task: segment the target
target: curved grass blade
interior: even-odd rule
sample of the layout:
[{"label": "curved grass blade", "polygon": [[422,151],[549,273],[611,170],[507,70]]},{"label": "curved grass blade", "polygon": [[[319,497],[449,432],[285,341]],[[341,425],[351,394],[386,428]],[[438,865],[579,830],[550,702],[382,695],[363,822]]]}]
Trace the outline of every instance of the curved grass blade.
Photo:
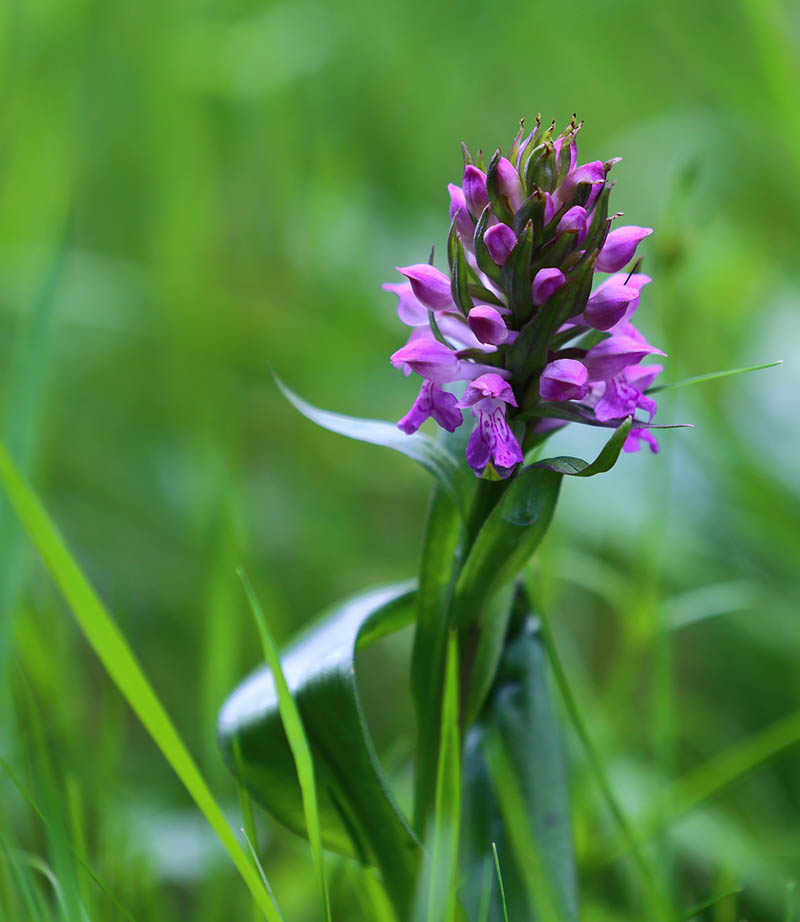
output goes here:
[{"label": "curved grass blade", "polygon": [[[408,918],[422,850],[391,795],[374,752],[370,736],[364,720],[356,681],[355,656],[357,649],[413,620],[413,583],[403,583],[372,590],[341,603],[284,654],[280,661],[287,688],[300,714],[313,760],[322,843],[327,847],[375,865],[381,870],[386,890],[400,918]],[[280,717],[279,699],[272,671],[262,666],[231,694],[220,712],[218,731],[224,759],[254,799],[268,809],[279,821],[302,836],[307,834],[303,802],[292,754]]]},{"label": "curved grass blade", "polygon": [[312,858],[319,883],[325,919],[331,922],[330,903],[324,869],[317,794],[314,777],[313,760],[299,712],[290,692],[283,673],[276,647],[260,605],[243,569],[239,568],[237,572],[244,586],[257,626],[266,661],[273,676],[278,702],[279,715],[293,756],[301,792],[306,829],[312,853]]},{"label": "curved grass blade", "polygon": [[509,922],[505,892],[503,880],[496,846],[496,842],[492,842],[492,849],[496,873],[501,900],[504,922]]},{"label": "curved grass blade", "polygon": [[454,499],[460,508],[464,509],[469,483],[466,465],[458,463],[441,445],[422,433],[404,434],[394,424],[384,421],[358,418],[320,409],[308,403],[296,394],[274,374],[276,383],[286,398],[304,416],[321,427],[353,439],[393,449],[405,455],[418,463],[430,473]]},{"label": "curved grass blade", "polygon": [[737,895],[743,892],[743,887],[737,887],[710,898],[695,906],[683,914],[678,918],[677,922],[689,922],[702,914],[708,909],[729,898]]},{"label": "curved grass blade", "polygon": [[4,447],[0,445],[0,480],[23,526],[69,605],[81,629],[108,673],[174,770],[226,849],[265,916],[271,922],[280,922],[280,916],[264,888],[251,862],[232,832],[206,783],[117,626],[73,558],[35,495],[20,477]]},{"label": "curved grass blade", "polygon": [[653,393],[666,391],[709,381],[738,375],[764,369],[775,367],[783,364],[783,359],[771,362],[765,363],[752,366],[709,373],[684,379],[674,383],[654,386],[645,391],[648,395]]},{"label": "curved grass blade", "polygon": [[632,417],[627,417],[611,437],[593,462],[589,463],[578,458],[565,456],[542,460],[531,466],[546,469],[570,476],[588,477],[609,471],[616,463],[633,423]]}]

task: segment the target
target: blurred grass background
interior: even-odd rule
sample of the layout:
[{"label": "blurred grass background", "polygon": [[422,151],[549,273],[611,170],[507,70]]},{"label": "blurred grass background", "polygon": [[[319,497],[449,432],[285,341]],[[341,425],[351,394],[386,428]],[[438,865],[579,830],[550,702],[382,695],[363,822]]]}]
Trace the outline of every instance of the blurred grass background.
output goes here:
[{"label": "blurred grass background", "polygon": [[[0,429],[104,598],[238,827],[236,791],[215,750],[214,717],[225,694],[259,659],[256,637],[234,569],[243,562],[255,580],[278,638],[285,641],[329,602],[370,584],[407,577],[414,569],[429,484],[405,459],[316,430],[283,402],[269,378],[268,363],[313,403],[358,415],[397,418],[413,400],[413,386],[387,365],[405,335],[380,284],[446,241],[448,181],[460,181],[462,138],[473,148],[510,144],[519,117],[582,118],[581,160],[623,155],[614,202],[630,222],[657,228],[641,250],[654,281],[644,295],[639,325],[670,354],[665,380],[782,357],[783,367],[663,395],[659,421],[693,421],[697,428],[663,433],[661,455],[627,456],[604,478],[565,484],[561,513],[535,567],[540,597],[551,613],[577,691],[614,783],[634,822],[648,830],[679,905],[689,907],[715,892],[744,887],[704,916],[718,921],[791,919],[791,885],[800,873],[800,624],[800,430],[797,426],[800,168],[800,8],[779,0],[531,3],[365,2],[100,3],[95,0],[10,0],[0,8]],[[105,883],[139,920],[248,918],[248,895],[177,782],[95,662],[3,502],[0,506],[0,749],[54,822],[63,822]],[[575,820],[587,920],[635,919],[624,860],[579,748],[572,749]],[[21,849],[76,880],[96,919],[115,918],[113,906],[72,862],[9,782],[0,778],[0,894],[12,892]],[[401,648],[389,646],[367,676],[368,708],[386,762],[403,772],[412,743]],[[319,917],[308,847],[261,818],[263,859],[288,922]],[[335,913],[355,919],[345,867],[333,866]],[[552,447],[581,454],[595,448],[594,433],[568,432]],[[786,717],[758,752],[759,733]]]}]

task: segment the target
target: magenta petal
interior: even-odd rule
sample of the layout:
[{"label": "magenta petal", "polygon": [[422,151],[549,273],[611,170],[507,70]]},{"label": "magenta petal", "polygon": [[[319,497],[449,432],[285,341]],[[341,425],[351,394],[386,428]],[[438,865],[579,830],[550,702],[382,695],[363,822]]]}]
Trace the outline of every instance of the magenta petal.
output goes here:
[{"label": "magenta petal", "polygon": [[596,270],[606,272],[619,272],[633,257],[637,247],[641,240],[653,233],[653,229],[636,226],[624,226],[611,231],[597,257]]},{"label": "magenta petal", "polygon": [[[577,144],[575,140],[573,140],[570,145],[570,163],[568,172],[571,172],[575,170],[577,163]],[[563,145],[566,138],[557,138],[553,143],[556,161],[558,161]]]},{"label": "magenta petal", "polygon": [[424,381],[417,398],[409,411],[397,424],[400,429],[407,434],[411,434],[417,431],[426,418],[433,417],[442,428],[452,432],[463,423],[463,417],[457,406],[457,400],[455,396],[443,390],[441,386],[430,381]]},{"label": "magenta petal", "polygon": [[491,457],[491,445],[489,441],[485,439],[480,420],[471,434],[466,449],[466,460],[475,473],[479,475],[483,472]]},{"label": "magenta petal", "polygon": [[467,387],[459,404],[463,408],[473,406],[483,399],[489,399],[495,401],[501,401],[516,407],[517,403],[510,385],[499,374],[491,372],[475,378]]},{"label": "magenta petal", "polygon": [[467,461],[479,476],[483,471],[491,458],[502,476],[508,476],[515,465],[523,461],[523,454],[516,438],[508,425],[502,406],[489,410],[478,410],[478,422],[470,437],[466,452]]},{"label": "magenta petal", "polygon": [[639,298],[639,292],[633,286],[619,285],[605,285],[600,287],[590,296],[583,314],[583,318],[588,325],[598,330],[607,331],[625,317],[632,306],[631,315]]},{"label": "magenta petal", "polygon": [[569,172],[556,190],[556,196],[560,205],[567,204],[574,196],[580,183],[592,183],[591,194],[585,206],[590,211],[605,182],[605,169],[602,161],[593,161],[580,166]]},{"label": "magenta petal", "polygon": [[588,392],[588,372],[586,368],[581,362],[571,359],[558,359],[546,365],[540,378],[540,395],[542,399],[550,401],[563,401],[584,398]]},{"label": "magenta petal", "polygon": [[398,298],[397,313],[399,318],[404,324],[414,327],[427,325],[429,321],[427,308],[416,299],[409,281],[400,284],[386,283],[380,287],[384,290],[396,294]]},{"label": "magenta petal", "polygon": [[633,428],[629,433],[623,446],[623,451],[627,453],[638,452],[640,449],[642,440],[649,445],[652,453],[658,453],[659,449],[659,445],[657,440],[652,431],[644,428]]},{"label": "magenta petal", "polygon": [[395,352],[390,359],[392,365],[396,367],[407,365],[416,373],[425,378],[440,384],[460,379],[462,372],[462,363],[457,357],[455,353],[435,339],[420,338],[409,342],[403,347]]},{"label": "magenta petal", "polygon": [[620,373],[629,366],[636,365],[646,356],[652,354],[666,355],[662,351],[648,344],[643,338],[635,338],[629,335],[619,335],[615,334],[591,348],[583,360],[589,372],[590,379],[594,381],[605,381]]},{"label": "magenta petal", "polygon": [[433,310],[456,309],[452,298],[450,278],[439,270],[429,264],[417,264],[407,267],[397,267],[398,271],[408,278],[415,296],[424,305]]},{"label": "magenta petal", "polygon": [[518,211],[524,200],[524,191],[519,174],[513,164],[506,157],[500,157],[497,163],[497,181],[499,193],[508,201],[512,213]]},{"label": "magenta petal", "polygon": [[517,243],[517,237],[513,230],[505,224],[500,223],[489,228],[484,235],[484,241],[492,259],[497,265],[503,266]]},{"label": "magenta petal", "polygon": [[655,379],[663,370],[663,365],[648,365],[646,366],[638,365],[629,367],[625,371],[626,377],[630,383],[637,387],[641,391],[646,391],[652,384]]},{"label": "magenta petal", "polygon": [[573,206],[567,210],[560,220],[557,226],[556,233],[560,234],[565,232],[577,234],[580,241],[586,235],[587,225],[587,213],[586,209],[580,206]]},{"label": "magenta petal", "polygon": [[463,194],[470,213],[474,219],[478,218],[488,203],[488,195],[486,189],[486,175],[475,166],[468,164],[465,168],[462,183]]},{"label": "magenta petal", "polygon": [[539,270],[533,280],[532,285],[532,298],[535,306],[541,306],[551,297],[553,293],[561,287],[566,281],[564,274],[557,268],[546,268]]},{"label": "magenta petal", "polygon": [[478,305],[470,311],[468,319],[469,327],[480,342],[487,344],[498,345],[507,341],[509,332],[502,316],[495,308],[487,305]]},{"label": "magenta petal", "polygon": [[487,429],[491,429],[491,454],[496,467],[503,469],[510,469],[516,464],[523,461],[523,454],[516,438],[508,425],[503,409],[499,408],[490,414],[482,414],[478,422],[486,435]]},{"label": "magenta petal", "polygon": [[448,187],[450,202],[449,214],[451,220],[456,216],[456,228],[466,248],[471,249],[475,225],[470,216],[463,190],[457,185],[450,183]]}]

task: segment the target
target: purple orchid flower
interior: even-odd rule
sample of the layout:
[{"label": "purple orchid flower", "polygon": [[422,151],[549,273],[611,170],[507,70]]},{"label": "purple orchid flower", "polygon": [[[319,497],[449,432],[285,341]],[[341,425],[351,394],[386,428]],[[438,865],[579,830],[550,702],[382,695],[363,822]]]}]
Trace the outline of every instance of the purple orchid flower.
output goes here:
[{"label": "purple orchid flower", "polygon": [[469,408],[478,421],[470,437],[466,451],[467,461],[477,476],[482,476],[487,465],[492,461],[500,477],[508,477],[516,464],[523,461],[523,454],[519,444],[507,423],[505,405],[518,406],[511,387],[499,374],[487,373],[474,380],[466,389],[458,407]]},{"label": "purple orchid flower", "polygon": [[[567,405],[577,402],[600,422],[614,425],[629,416],[639,419],[625,441],[625,451],[636,451],[644,444],[656,452],[659,445],[647,426],[656,413],[656,402],[646,393],[662,366],[641,364],[648,355],[664,355],[631,324],[649,275],[621,272],[653,229],[630,225],[607,232],[608,172],[619,158],[578,163],[576,136],[581,126],[574,119],[558,137],[538,119],[536,129],[523,141],[517,135],[508,158],[497,155],[493,161],[494,187],[490,203],[485,172],[468,161],[460,185],[448,185],[451,223],[463,247],[448,247],[449,275],[429,265],[417,264],[400,269],[408,281],[383,286],[398,296],[397,316],[412,329],[407,344],[390,357],[394,366],[425,379],[413,406],[398,424],[403,431],[413,432],[429,417],[450,432],[460,424],[459,413],[469,407],[478,421],[467,446],[467,460],[479,476],[491,462],[505,478],[522,459],[522,446],[531,435],[537,442],[568,422],[537,416],[538,401]],[[525,227],[530,260],[509,262]],[[455,381],[469,381],[460,401],[443,388]],[[516,407],[518,393],[521,406],[513,433],[508,423],[508,407]],[[592,345],[583,338],[590,329],[604,332],[607,337]],[[484,228],[482,247],[473,246],[478,218]]]}]

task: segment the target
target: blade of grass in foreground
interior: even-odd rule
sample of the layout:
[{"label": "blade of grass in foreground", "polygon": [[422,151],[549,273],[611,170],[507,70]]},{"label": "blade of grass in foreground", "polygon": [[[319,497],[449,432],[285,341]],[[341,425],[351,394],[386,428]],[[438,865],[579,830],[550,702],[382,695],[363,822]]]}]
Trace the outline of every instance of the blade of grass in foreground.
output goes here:
[{"label": "blade of grass in foreground", "polygon": [[[135,922],[132,916],[120,903],[114,895],[92,869],[81,852],[64,836],[65,843],[76,859],[92,880],[113,904],[115,909],[126,922]],[[31,809],[40,819],[45,826],[51,827],[50,822],[36,803],[30,793],[16,776],[7,762],[0,755],[0,767]]]},{"label": "blade of grass in foreground", "polygon": [[277,695],[280,716],[293,757],[300,786],[306,825],[313,860],[319,883],[326,921],[331,922],[330,905],[324,871],[320,822],[312,756],[299,711],[290,691],[283,672],[276,646],[259,603],[243,569],[239,567],[237,571],[242,582],[257,625],[266,661],[271,671]]},{"label": "blade of grass in foreground", "polygon": [[692,377],[670,384],[659,385],[649,388],[646,393],[649,394],[676,389],[682,387],[742,374],[764,369],[775,367],[782,364],[782,360],[781,360],[740,368],[708,373]]},{"label": "blade of grass in foreground", "polygon": [[253,865],[233,834],[196,765],[118,628],[69,552],[38,499],[18,474],[5,448],[0,444],[0,480],[24,528],[43,559],[51,575],[69,604],[79,625],[110,676],[174,770],[226,849],[265,916],[271,922],[281,922],[281,917],[264,887]]}]

